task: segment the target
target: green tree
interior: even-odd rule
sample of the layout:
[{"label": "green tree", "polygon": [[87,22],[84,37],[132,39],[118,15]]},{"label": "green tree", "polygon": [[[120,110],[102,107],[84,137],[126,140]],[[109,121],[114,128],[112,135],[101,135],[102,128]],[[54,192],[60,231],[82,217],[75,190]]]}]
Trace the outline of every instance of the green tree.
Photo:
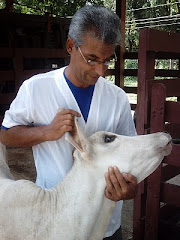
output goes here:
[{"label": "green tree", "polygon": [[42,15],[49,13],[53,16],[61,16],[65,17],[68,16],[72,16],[77,10],[78,9],[86,4],[92,4],[103,5],[103,0],[87,0],[89,1],[83,0],[35,0],[16,0],[15,4],[14,5],[14,11],[17,12]]},{"label": "green tree", "polygon": [[116,0],[104,0],[103,3],[103,4],[105,7],[110,9],[115,12],[116,10]]},{"label": "green tree", "polygon": [[[146,27],[150,27],[167,31],[180,32],[180,24],[178,25],[180,21],[180,2],[176,0],[126,0],[126,36],[125,40],[126,50],[130,52],[133,51],[137,51],[138,47],[139,29]],[[64,17],[68,16],[72,16],[78,9],[86,4],[95,4],[104,6],[114,11],[116,10],[116,0],[53,0],[15,0],[14,7],[15,12],[30,14],[44,15],[48,13],[53,16],[60,16]],[[0,8],[5,8],[4,0],[0,0]]]},{"label": "green tree", "polygon": [[1,9],[5,8],[5,4],[4,0],[0,0],[0,9]]},{"label": "green tree", "polygon": [[177,0],[138,0],[140,1],[134,0],[127,0],[126,25],[126,47],[128,51],[137,51],[139,34],[139,29],[146,27],[155,28],[161,30],[175,32],[180,32],[180,4]]}]

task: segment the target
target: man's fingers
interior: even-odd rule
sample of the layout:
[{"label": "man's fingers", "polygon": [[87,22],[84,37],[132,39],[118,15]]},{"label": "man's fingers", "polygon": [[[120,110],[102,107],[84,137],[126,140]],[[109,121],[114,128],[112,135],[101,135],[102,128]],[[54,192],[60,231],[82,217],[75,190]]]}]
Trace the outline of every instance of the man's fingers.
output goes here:
[{"label": "man's fingers", "polygon": [[65,125],[74,127],[74,120],[72,119],[64,119],[66,120],[62,120],[62,126],[64,126]]},{"label": "man's fingers", "polygon": [[105,190],[105,193],[106,197],[114,201],[117,201],[125,199],[131,199],[135,197],[137,190],[137,179],[133,176],[131,174],[121,173],[117,167],[109,167],[108,169],[108,173],[105,174],[105,177],[107,186]]},{"label": "man's fingers", "polygon": [[69,113],[65,114],[59,113],[57,113],[57,117],[63,121],[64,120],[70,120],[74,121],[74,117],[75,117],[73,114]]},{"label": "man's fingers", "polygon": [[130,190],[131,188],[131,192],[128,197],[130,199],[131,199],[135,197],[138,191],[137,178],[132,175],[128,173],[129,174],[123,173],[123,176],[129,187]]},{"label": "man's fingers", "polygon": [[107,198],[111,197],[112,196],[110,192],[108,190],[106,186],[105,190],[105,194]]},{"label": "man's fingers", "polygon": [[105,177],[107,188],[108,193],[109,192],[113,192],[114,188],[110,178],[109,172],[107,173],[105,173]]},{"label": "man's fingers", "polygon": [[123,189],[127,187],[127,184],[124,178],[122,173],[121,173],[117,167],[114,167],[114,172],[117,179],[118,183],[121,187],[121,189]]},{"label": "man's fingers", "polygon": [[134,185],[137,185],[137,179],[132,175],[128,173],[129,174],[126,173],[124,173],[122,174],[126,182],[128,182]]},{"label": "man's fingers", "polygon": [[65,115],[69,114],[73,116],[81,117],[81,114],[76,111],[75,111],[71,109],[65,109],[62,111],[58,113],[62,113],[60,114]]},{"label": "man's fingers", "polygon": [[65,132],[72,132],[74,129],[74,116],[80,117],[81,115],[77,112],[73,110],[69,109],[64,109],[61,111],[60,109],[57,113],[55,117],[51,123],[51,124],[47,126],[46,135],[47,142],[49,140],[56,140],[60,138],[64,135]]},{"label": "man's fingers", "polygon": [[61,128],[62,135],[63,135],[67,132],[71,132],[73,129],[73,127],[68,125],[63,125]]},{"label": "man's fingers", "polygon": [[[115,189],[115,192],[119,192],[121,187],[119,183],[120,179],[119,181],[120,178],[123,179],[123,177],[120,173],[118,169],[111,167],[109,167],[108,170],[109,176],[112,186],[113,189]],[[118,177],[119,175],[119,179]]]}]

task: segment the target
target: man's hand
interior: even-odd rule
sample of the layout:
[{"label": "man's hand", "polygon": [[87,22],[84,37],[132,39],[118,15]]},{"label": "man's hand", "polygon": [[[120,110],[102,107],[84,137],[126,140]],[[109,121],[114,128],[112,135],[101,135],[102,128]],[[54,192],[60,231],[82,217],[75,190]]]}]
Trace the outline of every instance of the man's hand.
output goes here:
[{"label": "man's hand", "polygon": [[80,117],[81,115],[77,112],[72,110],[66,109],[65,108],[62,112],[58,112],[53,120],[49,125],[41,126],[25,126],[21,125],[12,127],[7,130],[1,129],[0,139],[3,144],[10,147],[31,147],[46,141],[51,141],[60,139],[64,134],[65,132],[72,131],[74,128],[74,116]]},{"label": "man's hand", "polygon": [[105,196],[109,199],[113,201],[126,200],[132,199],[135,198],[137,191],[137,181],[135,177],[130,174],[124,174],[126,173],[121,174],[121,173],[117,167],[109,167],[108,171],[109,172],[105,174],[105,177],[107,186],[105,190]]},{"label": "man's hand", "polygon": [[67,109],[64,110],[60,112],[58,112],[53,120],[50,125],[46,126],[45,131],[46,141],[50,140],[57,140],[61,138],[65,133],[66,132],[68,132],[73,131],[74,125],[74,118],[75,116],[80,117],[81,115],[77,112],[73,110]]}]

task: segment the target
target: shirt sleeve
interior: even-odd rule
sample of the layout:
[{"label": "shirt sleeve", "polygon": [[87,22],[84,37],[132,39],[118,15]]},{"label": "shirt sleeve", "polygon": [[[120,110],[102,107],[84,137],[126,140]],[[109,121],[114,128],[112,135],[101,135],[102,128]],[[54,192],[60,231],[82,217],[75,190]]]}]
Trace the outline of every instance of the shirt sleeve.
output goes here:
[{"label": "shirt sleeve", "polygon": [[122,99],[122,94],[120,98],[119,96],[119,101],[123,101],[123,102],[122,107],[121,105],[121,110],[117,110],[118,112],[117,117],[118,115],[118,123],[116,131],[117,134],[128,136],[133,136],[137,135],[135,127],[132,116],[131,111],[130,104],[126,94],[124,92],[123,100]]},{"label": "shirt sleeve", "polygon": [[16,97],[13,101],[10,106],[10,109],[5,112],[4,121],[3,119],[2,125],[6,128],[10,128],[14,126],[21,125],[32,125],[33,123],[33,117],[32,110],[33,112],[32,105],[32,100],[30,94],[30,93],[27,82],[26,80],[21,86],[18,92]]}]

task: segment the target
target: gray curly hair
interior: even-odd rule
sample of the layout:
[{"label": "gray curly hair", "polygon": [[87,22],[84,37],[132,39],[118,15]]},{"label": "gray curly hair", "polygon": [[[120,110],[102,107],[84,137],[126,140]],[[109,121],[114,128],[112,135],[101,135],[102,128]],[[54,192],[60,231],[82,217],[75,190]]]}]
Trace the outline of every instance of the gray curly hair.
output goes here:
[{"label": "gray curly hair", "polygon": [[120,31],[120,20],[118,16],[110,10],[106,8],[98,6],[85,6],[81,8],[80,8],[75,14],[72,19],[69,29],[68,37],[72,39],[73,39],[74,43],[75,43],[75,47],[77,47],[84,44],[83,37],[86,33],[94,34],[93,35],[93,36],[101,40],[105,43],[109,45],[113,45],[115,46],[120,45],[121,36]]}]

